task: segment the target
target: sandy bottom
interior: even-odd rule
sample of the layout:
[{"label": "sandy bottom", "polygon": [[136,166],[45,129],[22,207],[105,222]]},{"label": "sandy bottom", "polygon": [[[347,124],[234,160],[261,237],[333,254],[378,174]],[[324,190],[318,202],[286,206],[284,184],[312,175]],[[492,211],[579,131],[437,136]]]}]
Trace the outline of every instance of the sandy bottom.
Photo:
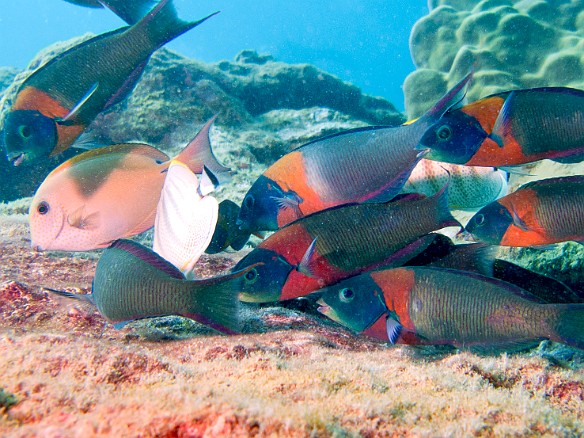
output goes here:
[{"label": "sandy bottom", "polygon": [[[225,337],[193,325],[187,335],[168,332],[166,321],[156,324],[134,323],[119,331],[105,325],[101,317],[90,308],[47,295],[40,286],[89,288],[97,258],[96,254],[72,257],[68,253],[37,254],[30,250],[25,217],[14,216],[0,220],[1,273],[0,282],[0,388],[16,397],[16,404],[0,408],[0,436],[28,437],[127,436],[153,437],[244,436],[419,436],[584,435],[584,374],[581,360],[552,360],[544,354],[550,343],[544,343],[537,351],[515,355],[479,356],[465,352],[385,346],[353,335],[316,316],[281,308],[246,309],[246,334]],[[230,266],[232,260],[206,258],[200,268],[203,273]]]}]

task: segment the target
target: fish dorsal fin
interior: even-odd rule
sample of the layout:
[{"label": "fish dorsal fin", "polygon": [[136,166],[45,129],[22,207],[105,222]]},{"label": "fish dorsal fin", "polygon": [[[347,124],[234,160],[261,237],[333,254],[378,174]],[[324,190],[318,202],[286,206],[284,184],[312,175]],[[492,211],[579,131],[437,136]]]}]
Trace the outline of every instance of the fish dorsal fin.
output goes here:
[{"label": "fish dorsal fin", "polygon": [[452,109],[461,104],[465,98],[469,82],[471,81],[474,72],[471,71],[459,82],[452,88],[429,110],[419,119],[418,123],[423,120],[427,121],[428,120],[435,121],[441,118],[448,110]]},{"label": "fish dorsal fin", "polygon": [[121,239],[113,242],[111,246],[107,249],[117,249],[132,255],[159,270],[167,274],[171,277],[177,279],[183,279],[185,278],[179,270],[170,263],[148,248],[133,241],[125,239]]},{"label": "fish dorsal fin", "polygon": [[204,165],[208,167],[215,175],[221,175],[222,183],[229,179],[229,175],[230,169],[224,166],[218,161],[213,152],[209,137],[210,129],[217,117],[217,114],[207,121],[198,133],[180,153],[175,159],[185,164],[195,173],[200,174],[203,170]]}]

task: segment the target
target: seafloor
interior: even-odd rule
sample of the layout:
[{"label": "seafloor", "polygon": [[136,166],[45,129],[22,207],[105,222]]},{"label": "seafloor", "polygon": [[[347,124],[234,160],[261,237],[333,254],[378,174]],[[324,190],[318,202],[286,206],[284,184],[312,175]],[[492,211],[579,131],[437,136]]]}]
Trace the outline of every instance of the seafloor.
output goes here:
[{"label": "seafloor", "polygon": [[[32,252],[25,213],[35,188],[57,161],[42,166],[12,168],[0,162],[0,200],[24,199],[0,205],[0,436],[22,437],[135,436],[145,437],[252,436],[578,436],[584,435],[584,352],[545,341],[535,350],[514,354],[479,355],[446,348],[389,346],[355,336],[316,313],[308,301],[285,306],[242,306],[243,334],[223,337],[189,320],[175,317],[138,321],[117,332],[90,307],[47,294],[42,287],[89,291],[99,253]],[[210,137],[218,158],[236,172],[230,186],[218,193],[239,202],[253,180],[271,163],[292,148],[317,137],[366,124],[397,124],[405,119],[389,102],[362,94],[357,88],[308,65],[290,66],[253,52],[244,52],[234,61],[208,65],[189,60],[163,49],[157,53],[129,99],[98,118],[91,128],[95,139],[148,141],[174,155],[207,118],[220,113]],[[582,75],[554,75],[562,62],[581,73],[583,60],[572,57],[575,38],[583,39],[584,12],[571,14],[578,2],[506,1],[432,0],[430,15],[419,22],[412,32],[412,54],[418,68],[405,83],[406,111],[412,117],[427,108],[472,64],[476,68],[472,91],[473,98],[504,89],[548,85],[580,87]],[[584,277],[583,246],[570,243],[548,252],[525,249],[501,252],[500,256],[581,287]],[[563,174],[582,174],[584,164],[569,166],[546,162],[528,170],[536,176],[511,175],[511,189],[528,180]],[[229,270],[242,253],[203,257],[196,270],[199,276],[212,276]],[[0,91],[8,105],[15,69],[0,70]],[[541,25],[550,30],[546,39],[529,39],[527,30]],[[35,67],[58,47],[41,54],[31,67]],[[466,32],[440,32],[458,26]],[[520,75],[520,71],[535,71],[537,75]],[[544,17],[555,17],[548,26]]]},{"label": "seafloor", "polygon": [[[2,270],[0,276],[0,360],[3,414],[0,418],[0,435],[17,437],[130,436],[182,437],[209,436],[422,436],[581,435],[584,431],[584,379],[582,354],[571,350],[548,352],[552,345],[544,342],[538,350],[515,355],[485,356],[432,348],[390,347],[355,336],[317,316],[287,308],[247,308],[243,311],[245,332],[236,336],[220,336],[184,319],[172,318],[134,323],[117,332],[92,309],[47,294],[41,287],[89,289],[97,257],[92,254],[77,257],[53,252],[50,258],[30,250],[25,217],[15,215],[2,218],[0,240],[2,247]],[[203,258],[197,273],[203,276],[216,273],[234,264],[229,257]]]}]

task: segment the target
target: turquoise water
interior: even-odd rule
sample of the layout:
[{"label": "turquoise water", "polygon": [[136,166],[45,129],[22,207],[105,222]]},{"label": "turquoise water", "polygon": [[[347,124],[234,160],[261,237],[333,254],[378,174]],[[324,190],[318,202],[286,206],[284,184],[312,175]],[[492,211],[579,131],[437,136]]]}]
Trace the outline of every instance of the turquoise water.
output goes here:
[{"label": "turquoise water", "polygon": [[[184,35],[166,46],[183,54],[207,62],[231,59],[242,49],[253,49],[261,53],[269,53],[279,60],[290,63],[310,63],[357,85],[366,93],[384,97],[403,110],[403,97],[401,86],[406,75],[414,69],[408,49],[409,33],[414,22],[428,13],[427,0],[389,1],[382,0],[358,1],[344,0],[315,2],[308,0],[282,2],[270,0],[234,1],[213,1],[175,0],[180,17],[198,19],[220,9],[220,14],[195,30]],[[60,0],[22,0],[15,2],[3,2],[0,18],[0,66],[24,67],[39,50],[57,41],[69,39],[88,32],[101,33],[124,25],[123,21],[108,10],[83,8]]]}]

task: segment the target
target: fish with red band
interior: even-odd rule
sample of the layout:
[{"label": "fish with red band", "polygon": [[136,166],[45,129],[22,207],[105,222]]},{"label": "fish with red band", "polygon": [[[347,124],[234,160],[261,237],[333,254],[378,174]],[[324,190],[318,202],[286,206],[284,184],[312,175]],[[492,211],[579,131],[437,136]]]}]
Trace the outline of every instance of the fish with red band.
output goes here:
[{"label": "fish with red band", "polygon": [[4,143],[8,160],[16,166],[26,160],[57,155],[70,147],[99,113],[122,100],[131,92],[138,81],[152,53],[164,44],[205,21],[208,17],[195,22],[184,22],[177,17],[171,0],[161,0],[155,8],[134,25],[100,35],[79,44],[53,58],[30,75],[19,88],[13,104],[4,121]]},{"label": "fish with red band", "polygon": [[440,119],[447,110],[461,101],[472,75],[469,74],[453,88],[429,111],[413,123],[394,127],[371,127],[348,131],[320,139],[304,145],[281,158],[266,170],[254,183],[244,198],[238,220],[239,228],[252,232],[266,230],[275,230],[297,219],[325,209],[349,203],[364,202],[383,202],[391,199],[399,193],[411,172],[422,156],[415,148],[425,131]]},{"label": "fish with red band", "polygon": [[377,266],[391,264],[398,266],[420,253],[434,240],[434,236],[425,236],[430,232],[449,226],[460,226],[448,211],[447,185],[436,194],[428,198],[418,195],[410,195],[399,201],[382,204],[363,204],[347,205],[330,209],[307,216],[279,230],[270,236],[235,266],[236,271],[257,263],[263,263],[242,277],[240,300],[251,302],[265,302],[291,299],[306,295],[328,284]]},{"label": "fish with red band", "polygon": [[448,112],[423,135],[417,148],[427,152],[424,158],[456,164],[475,166],[490,166],[501,167],[519,165],[544,159],[549,159],[564,162],[580,162],[584,157],[584,91],[576,89],[557,87],[549,87],[510,91],[493,95]]},{"label": "fish with red band", "polygon": [[572,240],[584,243],[584,175],[552,178],[531,182],[524,185],[516,191],[484,207],[475,214],[466,226],[466,230],[476,238],[490,244],[506,246],[532,246],[545,245]]},{"label": "fish with red band", "polygon": [[[321,291],[319,311],[356,332],[369,334],[393,343],[447,344],[462,347],[513,349],[522,348],[546,339],[584,349],[584,304],[543,304],[524,290],[508,283],[468,272],[446,269],[422,267],[408,267],[367,272],[340,282]],[[385,333],[379,326],[385,322]]]}]

